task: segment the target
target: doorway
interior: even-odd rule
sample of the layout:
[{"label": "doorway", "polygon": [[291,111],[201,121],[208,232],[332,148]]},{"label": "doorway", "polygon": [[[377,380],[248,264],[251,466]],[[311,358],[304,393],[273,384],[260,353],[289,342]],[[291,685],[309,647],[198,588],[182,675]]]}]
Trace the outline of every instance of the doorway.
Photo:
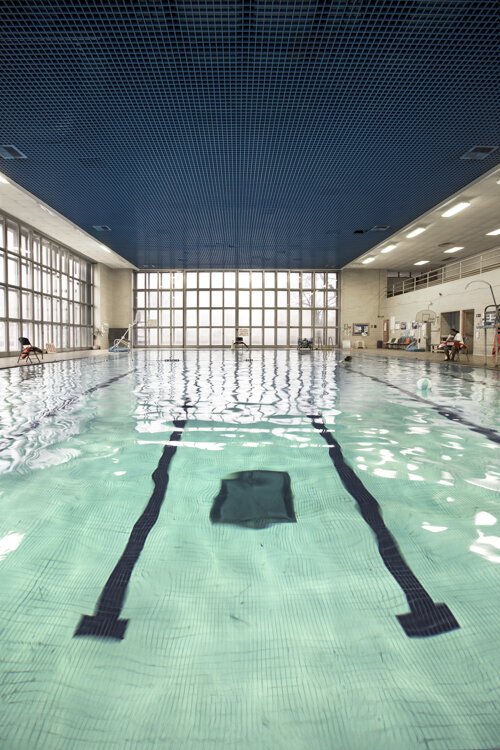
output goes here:
[{"label": "doorway", "polygon": [[467,345],[469,354],[473,354],[474,340],[474,310],[464,310],[462,313],[462,327],[461,331],[464,339],[464,341]]}]

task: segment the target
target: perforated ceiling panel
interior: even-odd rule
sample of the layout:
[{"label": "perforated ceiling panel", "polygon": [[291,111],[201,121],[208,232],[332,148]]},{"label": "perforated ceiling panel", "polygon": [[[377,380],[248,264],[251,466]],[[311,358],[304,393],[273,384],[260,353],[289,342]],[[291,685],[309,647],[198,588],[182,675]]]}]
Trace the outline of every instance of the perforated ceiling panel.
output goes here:
[{"label": "perforated ceiling panel", "polygon": [[[340,267],[381,240],[495,165],[500,149],[480,161],[459,158],[473,146],[498,146],[498,16],[497,0],[288,0],[129,2],[46,2],[1,0],[0,7],[0,145],[13,144],[27,159],[0,160],[0,170],[128,259],[143,267]],[[104,234],[94,227],[110,227]],[[368,231],[376,225],[387,230]]]}]

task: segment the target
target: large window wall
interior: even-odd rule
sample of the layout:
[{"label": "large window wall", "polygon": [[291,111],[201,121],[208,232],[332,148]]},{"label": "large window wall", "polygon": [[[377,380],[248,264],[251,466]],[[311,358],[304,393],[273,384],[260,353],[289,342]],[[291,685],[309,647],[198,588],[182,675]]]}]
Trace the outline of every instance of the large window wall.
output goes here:
[{"label": "large window wall", "polygon": [[92,264],[76,255],[66,248],[10,217],[0,214],[0,356],[18,354],[20,347],[19,336],[27,337],[35,346],[44,347],[51,342],[59,349],[91,348],[93,341],[93,306]]},{"label": "large window wall", "polygon": [[263,271],[259,270],[215,271],[194,271],[157,271],[139,272],[135,274],[135,310],[141,320],[135,330],[135,342],[137,346],[154,347],[158,346],[201,347],[230,345],[238,333],[252,346],[296,346],[298,338],[312,338],[316,344],[338,344],[338,322],[337,273],[318,271]]}]

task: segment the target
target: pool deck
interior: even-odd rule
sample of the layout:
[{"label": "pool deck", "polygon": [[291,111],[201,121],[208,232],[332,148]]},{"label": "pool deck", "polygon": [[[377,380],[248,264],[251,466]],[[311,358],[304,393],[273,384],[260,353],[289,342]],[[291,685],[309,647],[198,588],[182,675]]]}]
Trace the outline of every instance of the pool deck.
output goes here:
[{"label": "pool deck", "polygon": [[[315,350],[329,353],[336,351],[342,360],[344,356],[350,355],[354,359],[360,356],[366,356],[384,358],[399,358],[416,361],[425,361],[462,366],[500,370],[500,356],[497,365],[495,365],[495,357],[488,353],[486,366],[484,352],[479,354],[470,354],[469,357],[462,355],[461,359],[454,362],[447,361],[441,352],[409,352],[404,350],[368,348],[345,350],[339,349],[333,350]],[[67,360],[94,357],[100,358],[105,356],[118,357],[123,355],[112,353],[102,350],[90,350],[48,353],[44,354],[41,365]],[[23,361],[18,363],[17,355],[12,357],[0,357],[0,369],[20,367],[39,366],[37,362],[31,366]],[[171,349],[166,348],[160,351],[180,351],[177,349]],[[254,352],[265,351],[264,349],[255,348]],[[220,349],[229,351],[231,347],[223,347]],[[206,351],[218,350],[217,349],[208,349]]]}]

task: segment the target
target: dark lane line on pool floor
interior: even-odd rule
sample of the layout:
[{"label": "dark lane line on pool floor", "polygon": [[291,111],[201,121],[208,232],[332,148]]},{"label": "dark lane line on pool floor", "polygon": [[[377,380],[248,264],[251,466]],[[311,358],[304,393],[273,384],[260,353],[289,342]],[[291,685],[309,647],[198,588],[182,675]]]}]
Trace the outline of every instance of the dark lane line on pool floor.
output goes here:
[{"label": "dark lane line on pool floor", "polygon": [[100,389],[108,387],[119,380],[132,374],[138,370],[135,368],[121,375],[115,376],[103,382],[89,388],[88,389],[65,400],[55,407],[40,414],[37,419],[30,422],[22,429],[17,431],[11,435],[9,441],[5,439],[0,443],[0,452],[8,448],[13,437],[17,438],[40,426],[42,420],[48,417],[52,417],[57,413],[64,410],[78,402],[78,400]]},{"label": "dark lane line on pool floor", "polygon": [[[129,620],[120,618],[130,580],[135,566],[145,545],[148,536],[158,519],[169,482],[169,466],[179,446],[166,444],[157,466],[152,475],[154,490],[143,512],[134,525],[124,551],[108,579],[101,593],[93,615],[83,615],[72,637],[83,636],[90,636],[115,640],[123,640]],[[182,438],[182,432],[188,419],[174,420],[173,424],[176,428],[169,437],[169,443],[179,443]],[[191,408],[185,404],[184,409]]]},{"label": "dark lane line on pool floor", "polygon": [[480,426],[459,414],[458,411],[451,411],[431,401],[430,400],[375,376],[364,373],[358,370],[350,370],[355,373],[396,390],[416,401],[426,404],[440,415],[453,422],[457,422],[482,435],[494,443],[500,444],[500,433],[493,429]]},{"label": "dark lane line on pool floor", "polygon": [[406,562],[393,536],[385,524],[379,504],[345,460],[340,445],[327,428],[321,416],[317,414],[307,414],[313,426],[318,431],[329,447],[329,455],[343,485],[356,502],[361,515],[376,537],[380,555],[385,566],[402,590],[407,600],[410,612],[396,616],[408,637],[426,637],[441,634],[461,628],[451,611],[445,603],[435,603]]}]

